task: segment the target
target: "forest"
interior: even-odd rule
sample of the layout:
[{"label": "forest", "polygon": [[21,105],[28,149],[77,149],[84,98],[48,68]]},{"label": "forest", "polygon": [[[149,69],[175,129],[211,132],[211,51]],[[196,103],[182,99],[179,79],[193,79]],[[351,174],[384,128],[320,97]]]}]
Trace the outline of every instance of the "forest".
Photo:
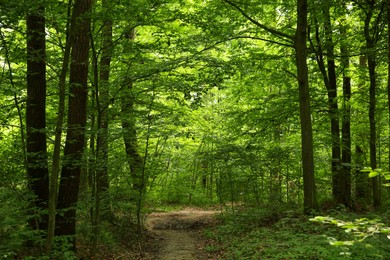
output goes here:
[{"label": "forest", "polygon": [[[0,0],[0,259],[368,259],[390,259],[390,23],[390,0],[79,0]],[[189,250],[170,243],[191,245]]]}]

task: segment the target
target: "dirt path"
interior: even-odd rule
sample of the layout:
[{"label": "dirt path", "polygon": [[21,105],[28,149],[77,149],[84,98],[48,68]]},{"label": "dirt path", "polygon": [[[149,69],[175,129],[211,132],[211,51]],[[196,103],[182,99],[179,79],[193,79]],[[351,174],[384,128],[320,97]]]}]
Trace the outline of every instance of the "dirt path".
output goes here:
[{"label": "dirt path", "polygon": [[207,259],[207,256],[202,251],[202,242],[199,235],[199,230],[215,223],[214,215],[218,213],[218,211],[212,210],[204,210],[193,208],[189,208],[168,213],[153,213],[148,216],[146,220],[147,229],[158,236],[160,240],[160,249],[156,252],[155,259],[166,260],[184,260]]}]

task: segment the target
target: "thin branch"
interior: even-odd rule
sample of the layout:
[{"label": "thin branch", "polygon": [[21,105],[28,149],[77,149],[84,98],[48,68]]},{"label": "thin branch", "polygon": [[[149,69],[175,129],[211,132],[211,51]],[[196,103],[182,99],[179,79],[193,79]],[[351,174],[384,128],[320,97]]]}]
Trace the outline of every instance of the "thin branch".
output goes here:
[{"label": "thin branch", "polygon": [[260,37],[248,36],[242,35],[244,36],[236,36],[230,37],[220,41],[214,43],[213,45],[206,47],[199,52],[204,52],[213,48],[220,44],[234,40],[239,39],[249,39],[263,41],[279,45],[287,47],[294,47],[294,45],[292,44],[282,43]]},{"label": "thin branch", "polygon": [[8,67],[9,77],[10,83],[12,87],[13,97],[15,106],[17,110],[17,115],[18,113],[20,127],[21,141],[23,156],[23,163],[26,170],[27,170],[27,158],[26,139],[24,129],[22,110],[20,105],[20,101],[17,95],[17,90],[13,75],[13,69],[11,63],[9,51],[9,47],[4,36],[0,26],[0,36],[5,52],[5,61]]},{"label": "thin branch", "polygon": [[273,28],[267,26],[259,22],[253,18],[251,17],[242,9],[236,4],[229,0],[222,0],[225,2],[235,8],[239,12],[247,19],[255,25],[264,30],[268,32],[285,40],[287,39],[291,44],[291,46],[293,46],[294,38],[293,36],[277,30]]}]

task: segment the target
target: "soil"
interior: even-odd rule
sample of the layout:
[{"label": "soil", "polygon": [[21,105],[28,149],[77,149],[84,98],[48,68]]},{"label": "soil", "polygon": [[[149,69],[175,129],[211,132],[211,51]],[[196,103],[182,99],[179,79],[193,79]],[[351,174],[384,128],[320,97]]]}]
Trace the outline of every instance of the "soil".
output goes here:
[{"label": "soil", "polygon": [[215,259],[211,255],[207,255],[204,249],[206,241],[202,236],[202,230],[215,224],[216,220],[215,215],[219,213],[217,210],[208,210],[193,208],[187,208],[182,210],[166,213],[153,213],[149,215],[146,220],[146,227],[149,235],[155,239],[154,251],[149,249],[146,254],[148,259],[173,260]]}]

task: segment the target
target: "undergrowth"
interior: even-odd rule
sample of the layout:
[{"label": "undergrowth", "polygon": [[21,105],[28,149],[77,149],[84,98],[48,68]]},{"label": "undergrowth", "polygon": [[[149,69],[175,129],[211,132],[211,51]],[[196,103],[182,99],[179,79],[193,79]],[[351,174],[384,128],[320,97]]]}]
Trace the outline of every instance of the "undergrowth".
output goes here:
[{"label": "undergrowth", "polygon": [[[284,206],[264,206],[260,208],[245,209],[233,214],[225,214],[221,216],[221,224],[205,231],[205,236],[211,240],[205,251],[222,256],[218,259],[390,259],[390,244],[388,239],[383,236],[376,236],[368,239],[361,243],[357,243],[352,246],[345,247],[341,246],[331,246],[329,243],[329,238],[334,238],[338,240],[348,240],[350,235],[338,227],[309,222],[310,217],[301,214]],[[329,213],[337,216],[340,219],[352,219],[357,217],[355,214],[344,211],[335,211]]]}]

